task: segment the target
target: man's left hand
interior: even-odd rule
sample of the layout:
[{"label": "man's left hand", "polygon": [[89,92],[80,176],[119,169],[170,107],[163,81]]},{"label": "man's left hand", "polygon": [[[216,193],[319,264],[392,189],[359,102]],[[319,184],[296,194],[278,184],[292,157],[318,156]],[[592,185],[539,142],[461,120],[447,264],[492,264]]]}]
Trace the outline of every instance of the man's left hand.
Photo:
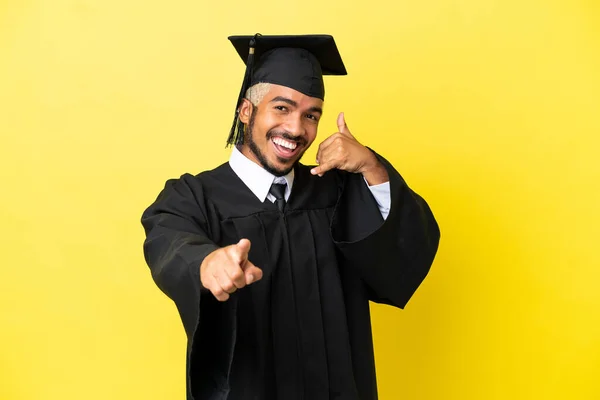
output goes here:
[{"label": "man's left hand", "polygon": [[335,168],[353,173],[361,173],[371,186],[387,182],[389,178],[385,168],[371,151],[356,140],[349,130],[345,121],[344,114],[340,112],[337,121],[339,131],[329,137],[319,145],[316,161],[319,165],[311,170],[311,174],[322,176],[327,171]]}]

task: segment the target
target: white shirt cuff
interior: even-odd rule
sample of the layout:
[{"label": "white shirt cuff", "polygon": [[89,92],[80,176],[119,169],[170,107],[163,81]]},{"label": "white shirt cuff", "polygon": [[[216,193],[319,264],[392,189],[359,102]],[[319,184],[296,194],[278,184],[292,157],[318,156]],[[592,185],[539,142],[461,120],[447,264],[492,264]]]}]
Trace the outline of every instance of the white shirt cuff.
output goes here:
[{"label": "white shirt cuff", "polygon": [[370,186],[365,178],[365,182],[370,190],[378,205],[381,214],[384,220],[386,219],[389,213],[391,205],[390,183],[389,181],[381,184]]}]

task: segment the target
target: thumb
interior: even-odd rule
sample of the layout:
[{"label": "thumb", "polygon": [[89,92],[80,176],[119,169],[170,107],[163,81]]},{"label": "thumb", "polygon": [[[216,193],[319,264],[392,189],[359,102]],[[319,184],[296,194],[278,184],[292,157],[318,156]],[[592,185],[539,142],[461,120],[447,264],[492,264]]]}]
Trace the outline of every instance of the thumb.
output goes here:
[{"label": "thumb", "polygon": [[346,123],[345,118],[344,112],[340,112],[337,119],[337,124],[339,132],[351,135],[351,134]]}]

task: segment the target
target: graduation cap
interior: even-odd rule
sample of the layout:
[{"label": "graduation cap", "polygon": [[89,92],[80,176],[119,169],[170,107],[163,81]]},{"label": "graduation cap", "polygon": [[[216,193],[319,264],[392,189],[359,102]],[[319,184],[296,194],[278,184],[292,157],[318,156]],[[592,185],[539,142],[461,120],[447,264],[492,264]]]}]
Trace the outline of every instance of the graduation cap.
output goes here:
[{"label": "graduation cap", "polygon": [[232,36],[228,37],[239,55],[246,64],[246,70],[241,89],[237,100],[234,118],[227,145],[244,143],[244,125],[239,119],[239,107],[248,89],[256,83],[270,83],[285,86],[298,91],[308,96],[324,99],[325,92],[323,80],[323,75],[347,75],[346,70],[332,35],[266,35],[256,34],[252,36]]}]

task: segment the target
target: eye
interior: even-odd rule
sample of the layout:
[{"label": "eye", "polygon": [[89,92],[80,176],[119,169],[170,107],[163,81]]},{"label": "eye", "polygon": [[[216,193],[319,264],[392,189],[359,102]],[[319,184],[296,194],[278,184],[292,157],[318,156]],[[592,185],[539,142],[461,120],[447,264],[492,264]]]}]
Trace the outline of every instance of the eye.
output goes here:
[{"label": "eye", "polygon": [[307,114],[307,118],[312,120],[316,122],[317,120],[318,122],[318,117],[316,115],[312,114]]},{"label": "eye", "polygon": [[274,107],[276,110],[281,111],[287,111],[287,107],[280,105],[278,105]]}]

